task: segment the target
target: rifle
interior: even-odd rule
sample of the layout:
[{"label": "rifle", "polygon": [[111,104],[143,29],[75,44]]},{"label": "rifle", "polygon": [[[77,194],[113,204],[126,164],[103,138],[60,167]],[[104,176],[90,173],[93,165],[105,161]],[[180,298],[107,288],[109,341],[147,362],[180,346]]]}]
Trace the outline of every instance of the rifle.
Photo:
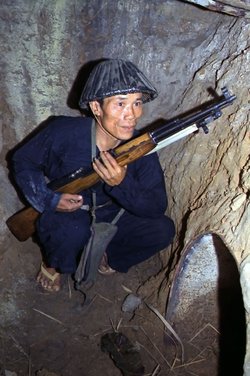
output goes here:
[{"label": "rifle", "polygon": [[[222,115],[222,108],[229,106],[236,99],[236,95],[231,95],[225,86],[222,90],[222,95],[213,100],[206,103],[198,110],[194,111],[182,118],[177,118],[168,122],[152,131],[144,133],[119,146],[112,150],[112,154],[120,166],[124,166],[138,159],[143,156],[154,152],[202,128],[205,133],[209,131],[207,125],[218,118]],[[47,186],[53,190],[59,192],[76,194],[95,185],[101,179],[93,169],[87,172],[80,168],[79,170],[57,181],[51,183]],[[15,236],[18,240],[23,241],[27,240],[35,231],[35,223],[40,213],[31,207],[27,207],[11,216],[6,222],[9,229]]]}]

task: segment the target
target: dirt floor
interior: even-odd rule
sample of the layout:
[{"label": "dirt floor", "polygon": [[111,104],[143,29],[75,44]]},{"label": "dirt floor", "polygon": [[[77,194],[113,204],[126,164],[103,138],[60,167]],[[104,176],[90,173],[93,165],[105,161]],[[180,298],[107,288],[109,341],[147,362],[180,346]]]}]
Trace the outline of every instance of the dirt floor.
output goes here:
[{"label": "dirt floor", "polygon": [[[214,328],[207,327],[190,343],[185,346],[185,358],[182,364],[179,343],[170,339],[168,330],[164,330],[163,322],[152,309],[145,304],[141,304],[134,314],[122,310],[124,300],[130,292],[137,293],[143,291],[143,298],[164,315],[155,298],[157,294],[152,287],[161,268],[160,257],[155,257],[133,268],[126,274],[116,274],[106,277],[99,275],[95,284],[87,293],[87,301],[83,305],[83,295],[75,290],[71,276],[65,276],[62,290],[58,293],[43,292],[34,280],[41,260],[39,248],[30,240],[22,244],[11,239],[12,246],[5,253],[0,265],[0,338],[1,342],[0,355],[0,376],[120,376],[160,376],[175,375],[212,376],[218,375],[217,370],[219,338]],[[101,344],[107,333],[120,335],[119,340],[105,347],[106,352]],[[138,364],[135,371],[128,372],[130,362]],[[201,340],[205,334],[205,341]],[[131,343],[126,343],[127,338]],[[195,316],[195,310],[191,315]]]},{"label": "dirt floor", "polygon": [[71,276],[65,276],[62,290],[58,293],[52,293],[44,292],[34,280],[41,258],[39,248],[29,240],[24,243],[13,243],[13,248],[9,249],[5,254],[0,267],[1,275],[0,282],[1,286],[0,337],[1,341],[0,360],[0,375],[17,376],[33,375],[46,376],[58,375],[63,376],[95,376],[102,375],[117,376],[122,374],[107,352],[101,350],[101,339],[105,334],[114,332],[123,333],[134,345],[133,349],[141,356],[141,362],[146,372],[138,374],[152,375],[157,366],[160,372],[156,373],[163,375],[165,369],[169,368],[164,358],[166,353],[162,322],[145,306],[138,309],[135,315],[121,311],[122,304],[129,291],[136,293],[137,289],[151,276],[157,273],[162,266],[158,256],[132,269],[126,274],[116,274],[109,277],[98,275],[96,283],[87,293],[87,301],[83,305],[83,295],[75,290]]}]

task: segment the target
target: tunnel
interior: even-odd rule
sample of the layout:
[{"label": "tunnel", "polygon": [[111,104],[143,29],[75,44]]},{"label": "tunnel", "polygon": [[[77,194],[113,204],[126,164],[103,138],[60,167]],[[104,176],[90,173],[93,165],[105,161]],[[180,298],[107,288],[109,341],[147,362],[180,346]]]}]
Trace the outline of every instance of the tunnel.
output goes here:
[{"label": "tunnel", "polygon": [[[122,343],[139,365],[137,374],[156,376],[176,375],[211,376],[250,376],[249,329],[250,296],[249,257],[250,244],[249,229],[250,207],[249,203],[250,181],[249,93],[250,81],[249,63],[250,7],[246,0],[153,0],[149,1],[139,0],[78,0],[32,1],[0,0],[1,59],[0,140],[1,165],[0,170],[1,219],[0,226],[0,374],[7,376],[118,376],[122,374],[132,376],[118,361]],[[63,116],[73,119],[86,116],[79,107],[79,98],[84,84],[83,69],[92,67],[95,62],[108,58],[130,60],[149,78],[159,95],[151,102],[143,104],[143,113],[137,125],[138,134],[146,134],[166,124],[171,128],[170,137],[165,145],[150,152],[157,154],[163,175],[168,205],[165,214],[173,220],[176,232],[172,243],[150,258],[130,268],[127,273],[116,273],[108,278],[99,274],[94,286],[83,286],[81,291],[76,291],[71,274],[62,275],[62,289],[53,294],[43,290],[36,280],[42,261],[42,249],[36,234],[31,234],[22,242],[8,228],[8,220],[16,213],[30,206],[15,182],[11,161],[13,151],[51,119]],[[185,134],[179,127],[177,138],[171,132],[182,120],[221,100],[224,94],[234,100],[206,117],[198,125],[193,121]],[[124,312],[120,309],[128,293],[134,295],[140,303],[134,311]],[[103,338],[107,333],[121,341],[113,354],[103,348]],[[170,324],[177,337],[170,333],[164,320]],[[126,357],[125,364],[130,364]]]}]

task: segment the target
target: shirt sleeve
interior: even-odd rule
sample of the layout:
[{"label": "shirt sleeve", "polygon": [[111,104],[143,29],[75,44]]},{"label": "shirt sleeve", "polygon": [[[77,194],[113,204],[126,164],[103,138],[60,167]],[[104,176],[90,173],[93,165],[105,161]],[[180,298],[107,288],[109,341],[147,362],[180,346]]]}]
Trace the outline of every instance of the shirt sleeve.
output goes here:
[{"label": "shirt sleeve", "polygon": [[53,148],[52,146],[53,138],[48,130],[43,130],[31,139],[14,153],[12,160],[12,164],[14,176],[15,179],[24,196],[31,206],[41,213],[45,210],[55,210],[61,195],[60,193],[54,192],[47,187],[46,172],[46,165],[49,159],[49,154]]},{"label": "shirt sleeve", "polygon": [[123,181],[118,185],[113,187],[106,185],[105,188],[106,192],[124,208],[137,216],[146,217],[156,217],[165,213],[167,206],[167,197],[163,172],[159,162],[157,153],[152,153],[151,155],[145,156],[128,166],[126,175]]}]

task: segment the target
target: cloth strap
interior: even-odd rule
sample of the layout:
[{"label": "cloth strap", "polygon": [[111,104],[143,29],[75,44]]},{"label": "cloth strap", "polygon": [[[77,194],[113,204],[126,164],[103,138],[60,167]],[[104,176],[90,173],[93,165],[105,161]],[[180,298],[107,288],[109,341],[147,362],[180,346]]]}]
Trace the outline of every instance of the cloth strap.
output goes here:
[{"label": "cloth strap", "polygon": [[[96,130],[95,121],[93,118],[91,126],[91,154],[92,162],[96,156]],[[96,193],[93,189],[92,194],[92,206],[91,211],[93,222],[95,222],[96,217],[95,212],[97,208],[104,206],[110,202],[108,202],[99,206],[96,205]],[[114,224],[116,224],[125,211],[124,207],[123,209],[122,207],[120,210],[112,221],[111,223]]]}]

